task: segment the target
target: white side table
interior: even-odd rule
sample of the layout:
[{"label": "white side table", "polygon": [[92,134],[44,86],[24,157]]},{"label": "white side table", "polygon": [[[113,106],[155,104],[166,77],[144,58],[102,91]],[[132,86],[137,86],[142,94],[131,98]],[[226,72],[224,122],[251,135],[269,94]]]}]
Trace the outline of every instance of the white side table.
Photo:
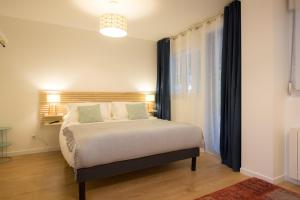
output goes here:
[{"label": "white side table", "polygon": [[7,149],[11,144],[8,142],[7,138],[7,135],[8,131],[12,128],[8,127],[0,127],[0,162],[4,162],[11,159],[10,158],[9,156],[8,158]]}]

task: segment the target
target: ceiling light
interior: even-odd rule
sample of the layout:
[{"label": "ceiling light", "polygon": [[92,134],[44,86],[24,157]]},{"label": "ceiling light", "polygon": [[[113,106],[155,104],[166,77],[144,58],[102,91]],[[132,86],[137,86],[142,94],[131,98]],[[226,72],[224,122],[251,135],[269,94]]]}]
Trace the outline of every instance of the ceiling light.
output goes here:
[{"label": "ceiling light", "polygon": [[118,38],[127,36],[127,18],[121,15],[108,13],[109,14],[105,14],[100,17],[100,28],[99,32],[104,35],[110,37]]}]

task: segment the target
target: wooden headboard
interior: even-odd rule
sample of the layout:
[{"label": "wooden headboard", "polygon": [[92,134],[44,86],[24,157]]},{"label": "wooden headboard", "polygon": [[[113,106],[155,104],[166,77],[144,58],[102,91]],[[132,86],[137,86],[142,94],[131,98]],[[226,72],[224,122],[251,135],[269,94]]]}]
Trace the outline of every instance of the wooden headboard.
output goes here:
[{"label": "wooden headboard", "polygon": [[[56,107],[56,109],[57,113],[61,113],[65,114],[66,112],[65,108],[65,104],[72,103],[93,102],[114,102],[118,101],[137,102],[145,102],[145,98],[147,94],[154,94],[154,92],[99,92],[65,92],[61,91],[63,92],[59,92],[60,96],[60,102]],[[49,105],[47,102],[47,98],[48,92],[44,91],[41,91],[39,95],[40,101],[39,99],[40,107],[40,121],[43,122],[43,119],[44,115],[48,113]]]}]

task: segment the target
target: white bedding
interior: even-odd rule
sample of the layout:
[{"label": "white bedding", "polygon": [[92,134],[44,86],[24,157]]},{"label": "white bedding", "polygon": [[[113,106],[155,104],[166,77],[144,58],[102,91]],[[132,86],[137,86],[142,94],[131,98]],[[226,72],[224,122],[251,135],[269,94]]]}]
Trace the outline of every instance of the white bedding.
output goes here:
[{"label": "white bedding", "polygon": [[[112,121],[86,124],[74,123],[64,124],[61,129],[59,138],[62,154],[70,166],[76,169],[90,167],[98,165],[137,158],[189,148],[200,147],[202,140],[202,133],[200,128],[188,124],[178,123],[156,119],[148,119],[144,120],[134,120]],[[75,145],[72,151],[69,151],[67,144],[66,138],[63,134],[64,128],[67,128],[71,131],[74,138]]]}]

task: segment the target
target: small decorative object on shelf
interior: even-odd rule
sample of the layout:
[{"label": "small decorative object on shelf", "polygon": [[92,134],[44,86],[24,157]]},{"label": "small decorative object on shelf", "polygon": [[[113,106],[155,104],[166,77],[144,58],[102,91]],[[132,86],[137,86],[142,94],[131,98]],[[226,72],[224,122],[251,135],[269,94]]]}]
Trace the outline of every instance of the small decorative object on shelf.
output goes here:
[{"label": "small decorative object on shelf", "polygon": [[0,157],[0,162],[4,162],[10,160],[10,157],[8,157],[7,150],[7,148],[12,144],[8,143],[7,136],[8,131],[12,128],[6,127],[0,127],[0,154],[1,152]]}]

